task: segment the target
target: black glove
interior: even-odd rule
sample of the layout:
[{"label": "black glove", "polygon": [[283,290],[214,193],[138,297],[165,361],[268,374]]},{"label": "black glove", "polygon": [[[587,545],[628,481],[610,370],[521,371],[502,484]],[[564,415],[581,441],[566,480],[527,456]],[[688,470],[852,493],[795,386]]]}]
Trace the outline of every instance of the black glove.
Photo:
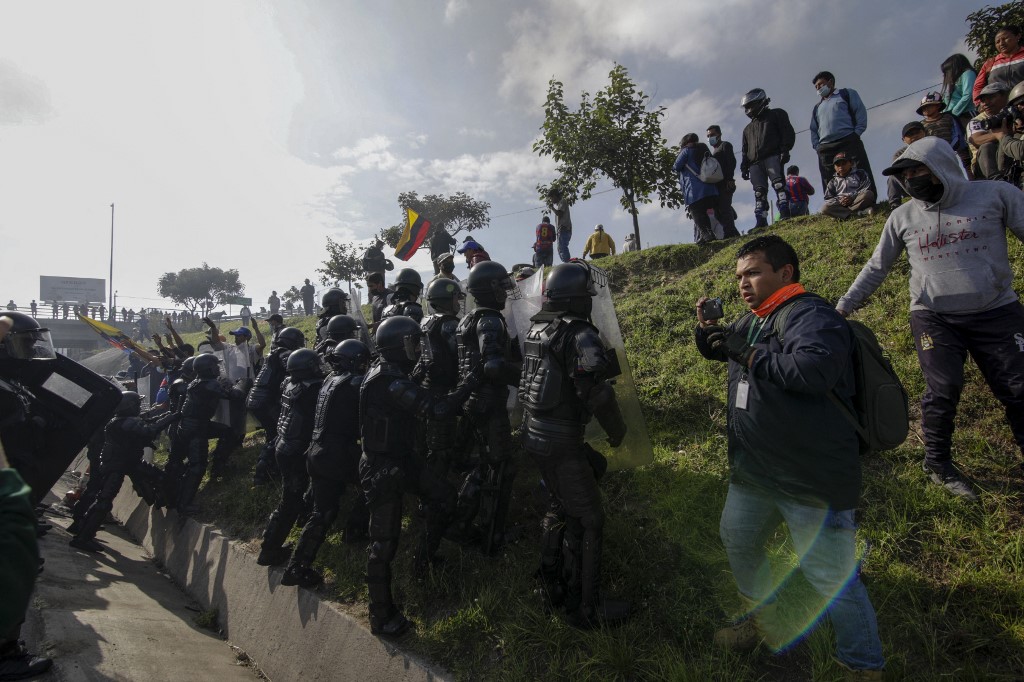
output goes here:
[{"label": "black glove", "polygon": [[742,168],[741,171],[741,178],[746,181],[749,181],[750,177],[749,170],[748,168]]},{"label": "black glove", "polygon": [[748,366],[750,358],[755,351],[754,347],[750,346],[740,333],[730,332],[719,326],[711,326],[706,328],[709,347],[714,351],[723,351],[728,358],[744,366]]},{"label": "black glove", "polygon": [[785,151],[781,153],[780,158],[781,164],[783,165],[787,164],[790,160],[790,155],[788,151]]}]

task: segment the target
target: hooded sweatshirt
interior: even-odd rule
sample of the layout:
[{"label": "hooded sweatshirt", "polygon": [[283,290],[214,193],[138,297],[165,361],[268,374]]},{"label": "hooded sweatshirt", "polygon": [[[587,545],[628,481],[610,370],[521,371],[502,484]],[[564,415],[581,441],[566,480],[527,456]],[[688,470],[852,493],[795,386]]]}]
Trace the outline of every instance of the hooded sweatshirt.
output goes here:
[{"label": "hooded sweatshirt", "polygon": [[902,251],[906,250],[910,266],[910,310],[928,310],[939,313],[958,314],[978,313],[1017,301],[1007,250],[1007,227],[1024,242],[1024,193],[1008,183],[988,180],[967,181],[958,158],[947,142],[934,137],[926,137],[910,145],[899,157],[923,162],[945,187],[941,197],[935,204],[913,198],[892,212],[886,223],[873,254],[847,292],[838,302],[837,309],[847,313],[854,311],[879,287]]}]

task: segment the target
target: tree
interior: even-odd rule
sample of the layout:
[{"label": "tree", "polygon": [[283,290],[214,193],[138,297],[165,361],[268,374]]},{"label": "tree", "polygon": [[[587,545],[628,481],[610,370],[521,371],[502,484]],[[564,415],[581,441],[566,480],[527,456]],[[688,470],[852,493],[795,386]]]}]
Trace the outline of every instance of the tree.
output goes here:
[{"label": "tree", "polygon": [[201,267],[183,269],[177,272],[164,273],[158,280],[158,291],[160,295],[181,305],[193,313],[201,307],[206,314],[214,302],[221,304],[225,303],[227,298],[244,294],[245,288],[239,280],[238,270],[224,270],[210,266],[204,262]]},{"label": "tree", "polygon": [[[629,77],[625,67],[617,64],[609,74],[609,85],[592,97],[583,91],[578,111],[571,111],[565,103],[562,82],[550,80],[546,104],[542,138],[534,144],[533,150],[542,156],[552,156],[558,163],[557,170],[560,177],[553,182],[570,204],[590,197],[602,175],[621,191],[620,204],[632,216],[635,239],[639,242],[638,204],[652,203],[652,195],[657,194],[662,207],[677,208],[682,204],[682,198],[672,166],[675,156],[662,136],[660,123],[664,115],[664,107],[648,110],[648,96],[639,91]],[[548,186],[537,187],[543,200],[547,198]]]},{"label": "tree", "polygon": [[327,243],[328,260],[323,261],[323,267],[316,270],[321,275],[320,280],[323,284],[330,284],[336,282],[344,281],[350,284],[363,278],[365,274],[362,264],[362,249],[358,250],[354,244],[344,244],[335,242],[328,236]]},{"label": "tree", "polygon": [[410,208],[431,223],[432,229],[440,228],[446,230],[453,236],[463,231],[469,232],[489,225],[489,212],[490,206],[489,202],[475,200],[464,192],[458,192],[446,197],[442,195],[427,195],[422,198],[414,191],[400,193],[398,203],[403,213],[401,222],[397,225],[380,230],[380,238],[391,247],[396,246],[404,230],[406,222],[405,211]]},{"label": "tree", "polygon": [[1024,25],[1024,3],[1018,2],[1011,2],[999,6],[982,8],[968,15],[966,21],[970,26],[965,40],[969,47],[978,53],[979,57],[975,64],[975,68],[979,70],[983,62],[997,54],[994,43],[996,28],[1001,25]]},{"label": "tree", "polygon": [[298,287],[293,285],[281,294],[282,303],[287,310],[291,310],[295,307],[301,307],[302,295]]}]

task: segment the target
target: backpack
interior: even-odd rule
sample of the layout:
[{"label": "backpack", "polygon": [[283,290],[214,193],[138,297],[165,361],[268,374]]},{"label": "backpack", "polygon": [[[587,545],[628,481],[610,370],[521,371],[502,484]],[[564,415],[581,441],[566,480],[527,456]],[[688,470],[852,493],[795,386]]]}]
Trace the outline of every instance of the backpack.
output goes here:
[{"label": "backpack", "polygon": [[707,184],[715,184],[724,180],[724,172],[719,162],[710,153],[705,155],[700,167],[700,171],[697,175],[700,180]]},{"label": "backpack", "polygon": [[[905,441],[909,432],[909,412],[908,395],[885,353],[871,329],[858,321],[846,320],[852,331],[854,340],[853,367],[855,381],[854,414],[842,403],[832,390],[827,395],[856,430],[859,437],[861,455],[896,448]],[[799,304],[800,298],[783,307],[773,317],[772,328],[776,333],[780,343],[784,342],[784,330],[789,316]]]}]

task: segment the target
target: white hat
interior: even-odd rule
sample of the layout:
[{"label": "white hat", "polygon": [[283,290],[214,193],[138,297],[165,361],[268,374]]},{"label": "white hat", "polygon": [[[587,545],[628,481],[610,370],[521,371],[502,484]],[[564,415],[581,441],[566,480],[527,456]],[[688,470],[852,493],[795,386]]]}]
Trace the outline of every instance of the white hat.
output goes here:
[{"label": "white hat", "polygon": [[595,228],[594,227],[595,231],[603,231],[603,224],[597,224]]}]

